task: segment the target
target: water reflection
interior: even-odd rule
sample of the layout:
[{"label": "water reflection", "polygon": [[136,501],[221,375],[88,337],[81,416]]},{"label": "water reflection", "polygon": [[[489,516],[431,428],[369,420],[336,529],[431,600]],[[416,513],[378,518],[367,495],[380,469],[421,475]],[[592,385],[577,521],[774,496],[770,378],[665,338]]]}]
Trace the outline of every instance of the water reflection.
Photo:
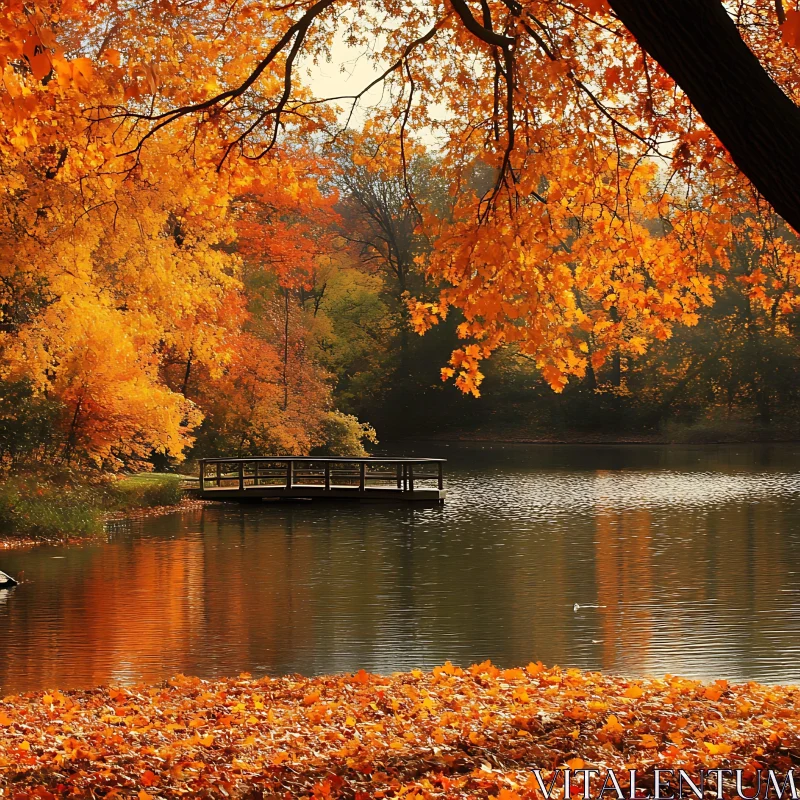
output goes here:
[{"label": "water reflection", "polygon": [[178,672],[210,676],[240,673],[327,672],[359,669],[387,672],[451,660],[466,663],[489,658],[500,664],[522,664],[532,660],[641,674],[670,672],[706,677],[787,681],[800,680],[800,600],[796,577],[800,564],[800,449],[791,447],[718,449],[477,447],[447,448],[442,454],[450,458],[450,501],[442,508],[299,504],[265,507],[219,507],[116,526],[105,543],[78,548],[47,548],[3,555],[0,569],[25,576],[25,583],[0,597],[0,687],[3,692],[159,679]]}]

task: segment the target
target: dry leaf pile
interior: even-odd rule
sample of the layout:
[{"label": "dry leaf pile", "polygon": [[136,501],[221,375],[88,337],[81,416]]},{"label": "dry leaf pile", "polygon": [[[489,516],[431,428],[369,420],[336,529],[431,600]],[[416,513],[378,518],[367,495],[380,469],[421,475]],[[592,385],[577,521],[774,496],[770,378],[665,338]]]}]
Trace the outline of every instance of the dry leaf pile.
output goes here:
[{"label": "dry leaf pile", "polygon": [[428,673],[417,671],[385,677],[359,672],[354,675],[252,679],[249,675],[209,682],[180,676],[161,685],[28,694],[0,701],[0,796],[14,798],[90,797],[173,798],[184,797],[269,798],[444,798],[473,797],[507,800],[541,797],[530,770],[563,767],[650,771],[656,767],[692,770],[733,765],[753,774],[759,769],[790,770],[799,755],[797,688],[701,682],[676,677],[636,680],[533,664],[524,669],[499,669],[487,662],[463,670],[448,663]]}]

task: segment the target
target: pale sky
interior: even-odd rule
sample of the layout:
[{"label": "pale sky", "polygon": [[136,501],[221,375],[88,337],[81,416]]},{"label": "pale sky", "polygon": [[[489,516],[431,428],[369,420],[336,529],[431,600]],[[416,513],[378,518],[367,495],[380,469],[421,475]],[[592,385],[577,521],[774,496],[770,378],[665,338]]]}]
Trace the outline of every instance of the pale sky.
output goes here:
[{"label": "pale sky", "polygon": [[[309,87],[317,97],[330,97],[356,94],[379,76],[389,65],[388,63],[377,65],[363,48],[349,46],[344,40],[343,35],[337,35],[332,47],[330,63],[313,64],[309,59],[298,64],[298,74],[303,84]],[[369,116],[370,108],[388,100],[388,94],[380,82],[360,99],[357,108],[350,121],[350,127],[358,129]],[[431,131],[416,131],[417,140],[429,146],[435,146],[436,140]],[[429,103],[427,109],[430,116],[441,119],[446,118],[443,106]],[[352,100],[342,100],[337,102],[342,109],[340,119],[344,123],[349,113]]]}]

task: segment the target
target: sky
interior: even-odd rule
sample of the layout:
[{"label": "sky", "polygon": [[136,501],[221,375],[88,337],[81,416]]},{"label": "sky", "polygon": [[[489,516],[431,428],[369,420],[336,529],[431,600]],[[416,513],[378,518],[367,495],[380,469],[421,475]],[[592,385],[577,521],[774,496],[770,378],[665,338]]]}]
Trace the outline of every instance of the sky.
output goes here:
[{"label": "sky", "polygon": [[[368,53],[361,48],[348,45],[341,34],[337,36],[332,45],[330,63],[321,63],[315,64],[309,60],[302,63],[300,71],[302,82],[309,87],[317,97],[330,97],[356,94],[381,74],[383,68],[379,69]],[[369,107],[381,102],[383,88],[379,85],[369,91],[360,101],[358,113],[353,115],[351,126],[360,128],[369,112]],[[342,108],[341,120],[345,121],[350,109],[351,101],[339,101]]]},{"label": "sky", "polygon": [[[331,50],[331,62],[314,64],[311,60],[300,61],[298,73],[304,85],[308,86],[317,97],[331,97],[357,94],[384,72],[389,63],[377,64],[363,47],[354,47],[347,44],[342,31],[335,37]],[[388,94],[380,82],[362,97],[350,120],[350,128],[360,128],[369,115],[370,108],[388,101]],[[430,147],[437,147],[437,139],[431,130],[417,130],[416,139]],[[429,103],[427,111],[434,118],[444,119],[447,115],[443,106]],[[338,102],[341,107],[340,120],[345,124],[353,101],[343,100]],[[377,48],[383,43],[376,43]]]}]

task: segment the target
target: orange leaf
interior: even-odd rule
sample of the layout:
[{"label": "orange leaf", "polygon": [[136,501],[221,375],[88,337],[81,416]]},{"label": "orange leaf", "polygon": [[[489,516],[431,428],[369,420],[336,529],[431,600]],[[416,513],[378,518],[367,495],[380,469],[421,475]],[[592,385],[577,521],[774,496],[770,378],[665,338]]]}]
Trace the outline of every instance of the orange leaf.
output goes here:
[{"label": "orange leaf", "polygon": [[611,9],[607,0],[585,0],[585,4],[593,14],[602,14],[609,13]]},{"label": "orange leaf", "polygon": [[42,80],[47,75],[51,72],[52,66],[49,54],[46,51],[37,53],[30,58],[29,61],[34,78],[38,81]]},{"label": "orange leaf", "polygon": [[704,745],[711,755],[725,755],[731,753],[733,749],[731,745],[724,743],[718,744],[707,742],[703,742]]},{"label": "orange leaf", "polygon": [[146,770],[143,774],[140,780],[142,784],[147,787],[150,787],[158,783],[158,778],[156,774],[150,770]]},{"label": "orange leaf", "polygon": [[644,734],[641,738],[641,743],[643,747],[648,748],[658,748],[658,743],[654,736],[650,734]]},{"label": "orange leaf", "polygon": [[785,13],[785,21],[780,27],[783,40],[790,46],[796,49],[800,49],[800,11],[791,9],[787,9]]}]

